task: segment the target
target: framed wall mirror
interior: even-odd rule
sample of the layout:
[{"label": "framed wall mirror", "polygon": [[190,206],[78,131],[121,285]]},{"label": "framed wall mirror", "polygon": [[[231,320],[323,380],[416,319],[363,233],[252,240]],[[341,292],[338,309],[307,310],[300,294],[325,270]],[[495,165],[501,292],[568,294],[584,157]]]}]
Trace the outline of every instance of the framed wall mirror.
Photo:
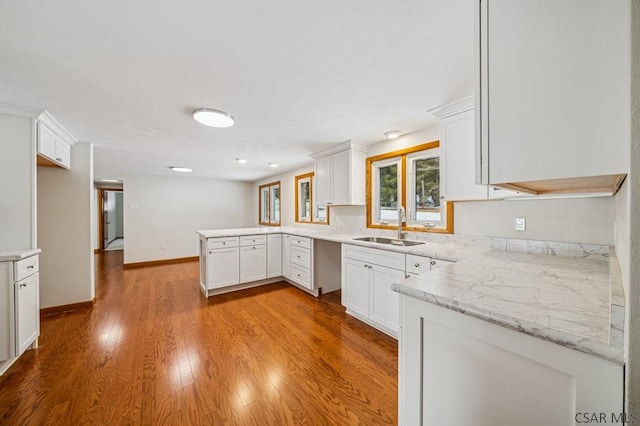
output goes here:
[{"label": "framed wall mirror", "polygon": [[259,187],[259,225],[279,226],[281,219],[281,204],[280,181],[261,185]]}]

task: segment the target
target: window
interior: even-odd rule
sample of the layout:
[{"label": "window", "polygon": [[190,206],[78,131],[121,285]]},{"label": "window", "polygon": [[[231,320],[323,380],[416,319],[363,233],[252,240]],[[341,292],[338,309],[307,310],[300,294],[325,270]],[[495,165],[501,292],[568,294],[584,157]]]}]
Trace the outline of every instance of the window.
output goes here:
[{"label": "window", "polygon": [[280,182],[278,181],[259,186],[259,224],[261,225],[280,226]]},{"label": "window", "polygon": [[440,164],[439,141],[425,144],[368,158],[367,163],[367,226],[372,228],[397,229],[399,217],[399,210],[402,205],[406,211],[402,226],[404,230],[447,233],[453,233],[453,205],[440,199]]},{"label": "window", "polygon": [[328,218],[327,214],[328,208],[325,206],[317,206],[313,207],[313,191],[312,189],[314,173],[312,172],[306,174],[295,176],[295,198],[296,202],[295,209],[295,221],[303,223],[313,223],[328,224]]}]

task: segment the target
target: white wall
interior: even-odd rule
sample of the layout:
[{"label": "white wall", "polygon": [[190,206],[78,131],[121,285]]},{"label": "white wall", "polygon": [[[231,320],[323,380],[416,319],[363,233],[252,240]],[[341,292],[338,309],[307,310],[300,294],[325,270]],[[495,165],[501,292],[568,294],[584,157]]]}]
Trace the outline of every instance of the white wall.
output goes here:
[{"label": "white wall", "polygon": [[75,143],[71,149],[71,169],[67,170],[55,167],[38,167],[37,174],[38,245],[42,250],[40,257],[40,303],[42,308],[78,303],[92,300],[95,295],[93,243],[92,231],[94,226],[95,217],[93,213],[93,146],[88,143]]},{"label": "white wall", "polygon": [[628,280],[625,286],[627,291],[626,298],[625,344],[627,359],[626,377],[627,389],[627,412],[640,415],[640,0],[632,0],[631,5],[631,52],[632,57],[631,76],[631,118],[630,171],[627,181],[629,197],[628,209],[629,213],[628,221],[629,231],[628,235],[629,251],[628,265],[623,271],[623,278]]},{"label": "white wall", "polygon": [[[472,202],[458,202],[454,204],[454,233],[463,235],[486,236],[509,238],[614,245],[614,206],[613,197],[598,197],[596,198],[580,198],[509,200],[503,200]],[[514,230],[514,217],[526,217],[526,232],[518,232]]]},{"label": "white wall", "polygon": [[133,174],[124,176],[124,233],[126,241],[124,255],[124,264],[149,261],[189,257],[198,255],[198,242],[196,230],[209,229],[243,227],[255,225],[257,218],[254,201],[253,185],[249,183],[221,180],[195,178],[184,176],[169,177]]},{"label": "white wall", "polygon": [[33,131],[33,120],[28,118],[0,115],[0,219],[0,250],[14,250],[35,248],[35,207],[34,203],[35,175],[35,145]]},{"label": "white wall", "polygon": [[393,151],[404,149],[409,147],[439,140],[439,126],[433,126],[407,134],[393,140],[386,140],[370,146],[367,151],[367,157],[375,156],[381,154]]}]

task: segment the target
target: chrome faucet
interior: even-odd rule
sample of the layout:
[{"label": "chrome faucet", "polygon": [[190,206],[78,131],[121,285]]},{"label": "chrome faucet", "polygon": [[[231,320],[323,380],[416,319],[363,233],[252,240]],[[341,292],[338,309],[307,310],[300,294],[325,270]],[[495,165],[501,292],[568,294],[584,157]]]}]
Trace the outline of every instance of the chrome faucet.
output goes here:
[{"label": "chrome faucet", "polygon": [[402,231],[402,223],[407,220],[406,219],[406,212],[404,206],[400,205],[398,209],[398,232],[397,237],[399,240],[403,240],[407,233]]}]

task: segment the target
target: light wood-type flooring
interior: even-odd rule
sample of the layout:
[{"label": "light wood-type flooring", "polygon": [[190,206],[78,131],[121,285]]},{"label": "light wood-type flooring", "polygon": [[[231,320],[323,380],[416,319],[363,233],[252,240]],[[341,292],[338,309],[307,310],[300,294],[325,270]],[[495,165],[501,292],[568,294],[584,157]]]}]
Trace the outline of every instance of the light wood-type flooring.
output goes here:
[{"label": "light wood-type flooring", "polygon": [[96,256],[97,296],[93,309],[43,317],[39,348],[25,353],[0,380],[0,425],[223,425],[227,424],[266,425],[303,424],[316,425],[397,424],[397,341],[346,315],[338,291],[315,298],[283,282],[205,299],[199,291],[198,266],[195,262],[127,270],[122,269],[122,250]]}]

